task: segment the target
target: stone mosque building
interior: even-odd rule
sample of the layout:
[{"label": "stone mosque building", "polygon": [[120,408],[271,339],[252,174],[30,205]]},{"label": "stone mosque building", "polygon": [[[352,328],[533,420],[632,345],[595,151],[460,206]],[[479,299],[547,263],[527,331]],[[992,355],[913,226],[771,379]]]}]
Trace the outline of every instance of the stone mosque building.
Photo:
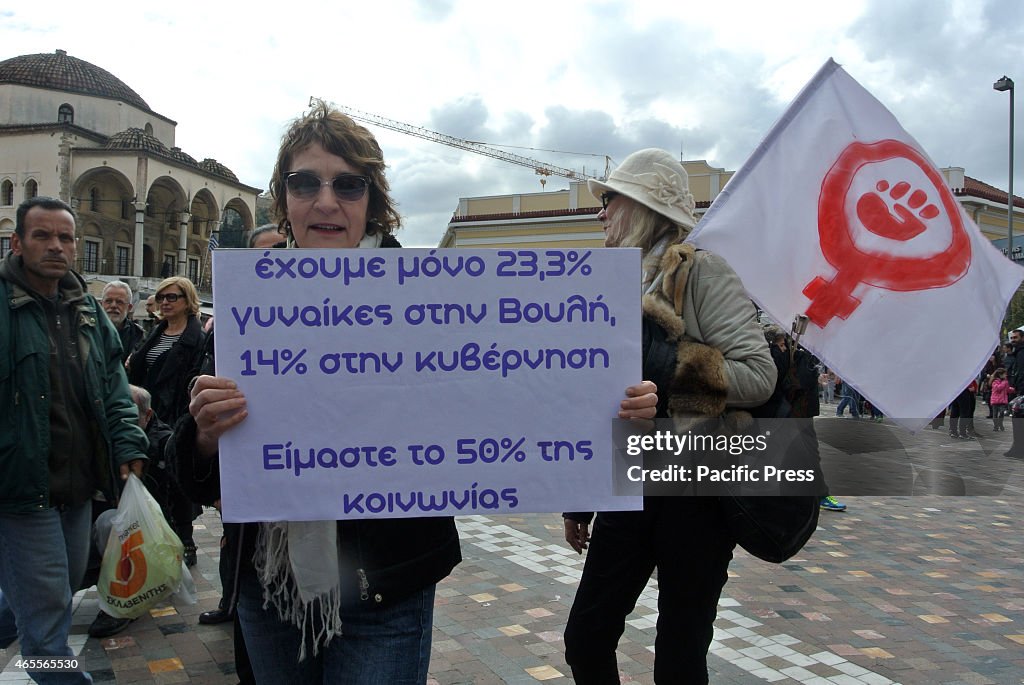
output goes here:
[{"label": "stone mosque building", "polygon": [[198,284],[209,280],[208,249],[211,237],[225,223],[246,230],[254,228],[258,189],[241,183],[231,170],[213,158],[198,160],[175,145],[175,121],[153,110],[137,92],[105,69],[57,50],[53,53],[24,55],[0,61],[0,254],[7,254],[15,225],[16,208],[24,199],[39,195],[55,196],[71,204],[78,213],[79,244],[77,270],[88,277],[122,278],[140,290],[169,275],[185,275]]}]

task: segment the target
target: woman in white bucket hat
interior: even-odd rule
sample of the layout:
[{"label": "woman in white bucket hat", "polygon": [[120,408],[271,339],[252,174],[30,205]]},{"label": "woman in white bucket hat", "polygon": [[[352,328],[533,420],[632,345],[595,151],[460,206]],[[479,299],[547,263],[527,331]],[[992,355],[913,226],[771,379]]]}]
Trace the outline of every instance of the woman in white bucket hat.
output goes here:
[{"label": "woman in white bucket hat", "polygon": [[[777,372],[751,303],[738,277],[721,258],[682,242],[695,225],[695,204],[683,166],[664,150],[646,149],[630,154],[606,181],[588,180],[589,191],[602,201],[601,220],[609,247],[640,247],[643,255],[644,375],[658,386],[658,417],[719,417],[736,407],[753,407],[764,403],[774,391]],[[565,633],[566,659],[578,684],[619,683],[615,650],[626,620],[654,570],[658,568],[659,610],[654,672],[655,683],[707,683],[706,655],[713,635],[713,623],[734,545],[716,497],[645,497],[643,511],[598,513],[592,538],[589,533],[590,512],[564,513],[565,539],[578,552],[590,549]]]}]

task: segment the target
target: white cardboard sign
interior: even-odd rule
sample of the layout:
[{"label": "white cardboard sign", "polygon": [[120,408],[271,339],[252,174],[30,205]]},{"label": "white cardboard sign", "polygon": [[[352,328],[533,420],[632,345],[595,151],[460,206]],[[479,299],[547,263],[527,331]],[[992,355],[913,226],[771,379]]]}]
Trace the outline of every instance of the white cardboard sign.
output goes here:
[{"label": "white cardboard sign", "polygon": [[249,417],[219,443],[224,520],[306,520],[639,509],[641,498],[612,496],[612,424],[625,388],[641,380],[639,251],[622,249],[562,250],[519,249],[465,250],[389,249],[367,250],[238,250],[214,252],[217,374],[234,379],[247,397]]}]

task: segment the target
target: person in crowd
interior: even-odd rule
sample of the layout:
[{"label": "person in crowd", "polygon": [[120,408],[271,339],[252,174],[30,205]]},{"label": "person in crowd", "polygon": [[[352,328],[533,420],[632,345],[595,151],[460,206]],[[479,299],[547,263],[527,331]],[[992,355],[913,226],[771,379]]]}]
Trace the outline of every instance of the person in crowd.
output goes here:
[{"label": "person in crowd", "polygon": [[1000,353],[997,358],[998,360],[998,364],[1007,369],[1008,379],[1010,374],[1009,364],[1012,363],[1014,347],[1010,342],[1004,342],[1000,348]]},{"label": "person in crowd", "polygon": [[[61,200],[37,195],[18,206],[11,251],[0,263],[0,448],[0,650],[18,638],[22,654],[36,658],[73,656],[68,640],[72,608],[72,590],[80,584],[89,556],[92,498],[96,490],[115,500],[118,479],[126,479],[130,471],[141,476],[146,457],[147,437],[137,424],[137,411],[131,399],[122,361],[119,335],[96,299],[87,293],[84,280],[72,270],[76,254],[76,215],[72,208]],[[92,683],[89,673],[28,673],[37,682]]]},{"label": "person in crowd", "polygon": [[[1024,354],[1021,353],[1021,349],[1024,345],[1024,330],[1017,328],[1010,332],[1010,340],[1011,350],[1004,355],[1004,365],[1007,371],[1007,379],[1011,387],[1019,391],[1024,387]],[[1024,417],[1015,416],[1011,411],[1012,441],[1010,449],[1004,455],[1016,459],[1024,459]]]},{"label": "person in crowd", "polygon": [[884,419],[884,415],[876,406],[874,402],[868,402],[865,402],[866,408],[870,415],[871,420],[877,422],[881,423]]},{"label": "person in crowd", "polygon": [[[149,444],[147,455],[149,459],[141,480],[160,506],[165,519],[170,520],[169,492],[172,487],[176,487],[169,475],[164,454],[166,444],[172,433],[171,428],[159,418],[151,407],[151,394],[140,386],[130,385],[129,390],[138,412],[138,425],[145,431]],[[96,561],[101,561],[108,542],[116,509],[112,504],[96,517],[92,527],[92,551]],[[88,629],[89,636],[97,638],[110,637],[123,631],[134,619],[113,617],[101,609]]]},{"label": "person in crowd", "polygon": [[[597,218],[603,223],[607,247],[640,247],[642,256],[644,374],[658,386],[657,417],[717,417],[732,409],[760,405],[774,392],[777,372],[751,302],[737,276],[720,257],[681,242],[695,225],[694,204],[686,172],[669,152],[647,148],[629,155],[606,181],[589,180],[589,191],[603,203]],[[615,652],[626,619],[654,570],[658,569],[659,615],[655,652],[654,678],[657,683],[705,683],[708,677],[706,660],[720,593],[726,581],[734,545],[717,498],[693,497],[645,497],[642,511],[598,512],[592,536],[589,530],[592,512],[564,513],[564,538],[577,553],[590,549],[565,631],[565,656],[577,683],[615,683],[619,681]],[[653,361],[664,356],[647,354],[655,340],[665,344],[673,353],[664,365]]]},{"label": "person in crowd", "polygon": [[[816,392],[811,391],[811,379],[805,374],[800,374],[799,355],[811,353],[799,346],[791,356],[786,336],[778,326],[771,326],[765,336],[771,344],[771,353],[779,378],[770,402],[775,403],[783,402],[790,408],[785,416],[797,419],[812,419],[820,414],[821,408]],[[801,424],[803,431],[801,444],[813,451],[813,463],[818,464],[818,437],[813,422]],[[823,511],[846,512],[847,506],[828,493],[828,485],[824,482],[824,494],[818,502],[818,508]],[[791,376],[790,369],[795,371],[793,380],[786,384],[785,379]],[[805,363],[804,368],[811,367]]]},{"label": "person in crowd", "polygon": [[976,406],[976,396],[978,385],[976,380],[972,380],[960,393],[950,406],[950,419],[949,434],[951,438],[966,440],[974,440],[977,436],[974,424],[974,414]]},{"label": "person in crowd", "polygon": [[1003,364],[1007,371],[1008,380],[1012,382],[1017,372],[1016,368],[1018,353],[1022,345],[1024,345],[1024,330],[1017,328],[1009,332],[1009,339],[1004,348],[1004,355]]},{"label": "person in crowd", "polygon": [[991,402],[991,378],[996,368],[1001,365],[997,363],[997,354],[993,354],[986,363],[979,375],[978,379],[979,383],[978,395],[982,398],[983,403],[987,406],[987,413],[986,418],[990,419],[994,418]]},{"label": "person in crowd", "polygon": [[107,283],[104,287],[101,294],[101,303],[105,312],[118,331],[122,348],[122,362],[126,362],[131,354],[141,343],[146,334],[141,326],[134,322],[131,313],[133,302],[132,290],[128,284],[118,279]]},{"label": "person in crowd", "polygon": [[822,391],[822,400],[827,404],[832,404],[834,401],[834,388],[835,384],[834,380],[834,376],[830,370],[826,369],[820,374],[819,381]]},{"label": "person in crowd", "polygon": [[861,396],[848,382],[842,380],[841,399],[836,408],[836,417],[842,417],[847,406],[850,408],[851,417],[855,419],[859,419],[861,414],[860,410]]},{"label": "person in crowd", "polygon": [[173,276],[161,281],[154,296],[160,309],[160,321],[136,352],[130,357],[128,365],[130,382],[145,388],[151,393],[153,410],[166,422],[172,424],[188,410],[189,398],[186,374],[198,364],[204,336],[198,317],[200,304],[195,286],[187,277]]},{"label": "person in crowd", "polygon": [[143,327],[147,335],[149,334],[159,321],[159,308],[156,302],[155,295],[151,295],[147,297],[145,306],[147,314],[147,318],[143,321]]},{"label": "person in crowd", "polygon": [[[287,522],[245,525],[241,534],[237,611],[257,682],[281,683],[425,683],[429,663],[435,588],[462,559],[458,536],[452,517],[329,521],[303,525]],[[336,109],[318,100],[308,113],[293,122],[283,137],[270,187],[287,248],[355,249],[401,247],[393,232],[401,225],[384,171],[383,153],[370,131]],[[213,375],[209,366],[195,380],[188,417],[180,422],[168,450],[182,482],[198,502],[219,500],[218,440],[223,434],[247,419],[246,400],[232,379]],[[632,396],[623,401],[623,416],[653,417],[657,396],[651,383],[631,387]],[[314,587],[302,570],[304,560],[321,568],[335,567],[338,572]],[[304,527],[317,539],[337,539],[337,549],[306,545],[294,534]]]},{"label": "person in crowd", "polygon": [[992,411],[994,431],[1005,431],[1004,421],[1008,408],[1010,394],[1015,392],[1015,388],[1010,385],[1006,377],[1006,370],[1002,366],[995,369],[989,381],[991,390],[990,403]]},{"label": "person in crowd", "polygon": [[[128,376],[131,383],[147,389],[152,397],[152,408],[161,419],[172,426],[188,410],[189,400],[188,383],[190,379],[189,373],[198,366],[205,336],[198,318],[200,304],[197,291],[189,279],[181,276],[171,276],[158,285],[155,298],[160,307],[161,319],[128,362]],[[202,510],[179,491],[173,498],[172,525],[185,547],[185,562],[190,567],[197,563],[197,551],[193,536],[193,522]]]},{"label": "person in crowd", "polygon": [[277,224],[270,223],[259,226],[253,232],[249,239],[248,248],[260,248],[285,247],[284,235],[281,233]]}]

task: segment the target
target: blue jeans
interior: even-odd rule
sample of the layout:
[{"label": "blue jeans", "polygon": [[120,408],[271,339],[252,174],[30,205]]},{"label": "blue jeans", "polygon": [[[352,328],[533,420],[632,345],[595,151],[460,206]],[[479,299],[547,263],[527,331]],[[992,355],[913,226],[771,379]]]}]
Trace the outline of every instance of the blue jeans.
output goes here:
[{"label": "blue jeans", "polygon": [[[74,655],[67,642],[71,622],[72,586],[77,587],[85,572],[89,552],[91,520],[91,501],[77,507],[66,509],[51,508],[30,513],[0,514],[0,646],[5,646],[18,637],[22,655],[34,657],[61,657]],[[38,684],[92,683],[92,678],[86,673],[29,673]],[[12,631],[15,620],[17,629]]]},{"label": "blue jeans", "polygon": [[431,585],[394,604],[379,609],[369,601],[355,600],[342,606],[342,635],[334,637],[314,658],[308,642],[306,660],[298,661],[301,638],[299,628],[281,621],[273,607],[263,608],[262,590],[255,576],[250,572],[241,577],[237,610],[256,681],[281,685],[422,685],[426,680],[429,666],[435,586]]},{"label": "blue jeans", "polygon": [[836,409],[836,416],[842,416],[846,407],[849,406],[851,414],[854,418],[860,418],[860,413],[858,405],[860,399],[854,396],[844,395]]}]

